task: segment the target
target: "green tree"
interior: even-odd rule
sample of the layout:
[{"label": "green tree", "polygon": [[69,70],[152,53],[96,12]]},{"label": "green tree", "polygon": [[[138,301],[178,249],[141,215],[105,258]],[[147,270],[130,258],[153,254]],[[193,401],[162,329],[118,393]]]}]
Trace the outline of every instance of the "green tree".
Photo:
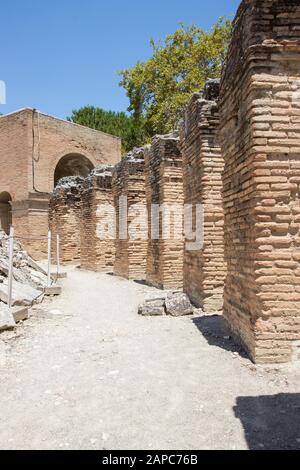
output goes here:
[{"label": "green tree", "polygon": [[116,112],[103,110],[103,109],[91,106],[87,106],[73,111],[71,116],[66,119],[71,122],[72,122],[113,135],[117,136],[122,138],[122,148],[124,152],[129,152],[133,147],[143,145],[146,139],[144,134],[143,117],[141,116],[128,115],[124,112]]},{"label": "green tree", "polygon": [[168,132],[178,125],[184,106],[190,98],[192,94],[200,89],[208,78],[216,78],[220,76],[230,37],[231,29],[231,21],[221,18],[210,31],[206,31],[194,25],[188,26],[183,25],[172,34],[166,37],[164,41],[156,43],[151,39],[152,56],[147,62],[138,62],[135,66],[120,71],[121,79],[120,84],[125,90],[130,102],[129,110],[135,118],[144,118],[145,135]]}]

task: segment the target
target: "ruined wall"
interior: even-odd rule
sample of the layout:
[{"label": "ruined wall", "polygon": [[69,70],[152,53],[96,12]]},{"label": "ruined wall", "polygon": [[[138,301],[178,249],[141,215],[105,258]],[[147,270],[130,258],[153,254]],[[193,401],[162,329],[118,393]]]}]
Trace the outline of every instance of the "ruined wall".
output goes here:
[{"label": "ruined wall", "polygon": [[219,128],[219,111],[216,103],[219,93],[219,81],[213,80],[207,83],[203,92],[195,94],[190,101],[186,109],[184,125],[181,130],[181,137],[180,141],[183,163],[184,202],[193,206],[193,233],[197,230],[196,219],[196,205],[202,205],[203,216],[198,215],[198,223],[203,223],[203,245],[199,246],[200,240],[196,243],[196,238],[186,238],[184,256],[184,290],[189,296],[192,302],[207,312],[217,311],[223,309],[223,292],[226,269],[224,258],[224,219],[222,201],[222,172],[224,168],[224,164],[218,140]]},{"label": "ruined wall", "polygon": [[[183,251],[184,243],[183,238],[182,223],[178,233],[174,235],[173,230],[177,223],[172,212],[170,218],[170,237],[164,234],[163,225],[166,228],[165,224],[160,223],[159,237],[154,235],[151,226],[151,220],[153,220],[154,214],[152,204],[159,205],[162,209],[163,205],[172,209],[172,206],[176,205],[175,214],[180,216],[180,211],[183,207],[183,192],[182,157],[179,148],[179,138],[175,135],[156,136],[146,154],[146,193],[148,213],[149,235],[147,261],[147,282],[152,285],[162,288],[182,288],[183,284]],[[165,214],[165,221],[168,217],[168,210]]]},{"label": "ruined wall", "polygon": [[[135,211],[139,204],[142,213],[146,206],[145,191],[145,162],[144,160],[145,148],[140,148],[128,153],[114,169],[112,183],[115,209],[116,211],[116,250],[114,271],[116,275],[122,276],[129,279],[137,279],[141,280],[145,279],[146,273],[147,243],[147,217],[140,212],[141,220],[141,224],[138,226],[139,232],[136,238],[130,228],[135,229],[132,225],[133,219],[140,213]],[[122,220],[124,225],[127,216],[128,221],[128,225],[122,234],[121,223]],[[126,205],[128,210],[122,211],[122,198]]]},{"label": "ruined wall", "polygon": [[56,259],[56,239],[57,233],[60,237],[60,258],[62,264],[76,264],[80,262],[80,234],[81,212],[81,192],[84,179],[79,177],[71,177],[67,178],[63,178],[50,197],[49,222],[50,229],[52,232],[52,253],[54,263]]},{"label": "ruined wall", "polygon": [[[44,259],[47,252],[47,242],[32,240],[37,234],[43,236],[46,241],[48,224],[48,207],[47,202],[54,185],[54,176],[57,165],[64,156],[74,156],[79,162],[86,158],[92,168],[96,165],[102,163],[116,164],[121,158],[121,140],[116,137],[91,129],[43,114],[32,109],[24,109],[8,115],[0,116],[0,160],[1,164],[0,179],[0,193],[9,192],[12,202],[12,218],[17,237],[22,237],[24,246],[33,257],[40,259]],[[73,175],[82,173],[76,173],[77,169],[73,167]],[[70,170],[67,166],[66,171]]]},{"label": "ruined wall", "polygon": [[221,96],[220,103],[222,151],[225,162],[224,176],[225,250],[228,272],[225,287],[224,315],[232,329],[254,360],[258,362],[284,362],[300,356],[296,346],[300,339],[300,233],[300,96],[299,91],[300,69],[300,2],[293,0],[244,0],[235,19],[233,36],[221,84]]},{"label": "ruined wall", "polygon": [[[114,221],[114,216],[113,212],[114,204],[112,192],[112,173],[113,167],[110,165],[100,165],[84,180],[83,188],[81,194],[81,253],[80,251],[81,268],[94,271],[113,271],[115,255],[115,243],[113,229],[113,225],[111,230],[106,226],[105,217],[107,216],[108,220]],[[112,217],[108,216],[111,211]]]}]

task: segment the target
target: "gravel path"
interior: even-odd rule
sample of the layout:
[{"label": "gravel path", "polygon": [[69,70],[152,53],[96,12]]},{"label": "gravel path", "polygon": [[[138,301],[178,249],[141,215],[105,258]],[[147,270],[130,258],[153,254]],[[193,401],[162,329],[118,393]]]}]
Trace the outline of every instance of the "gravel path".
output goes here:
[{"label": "gravel path", "polygon": [[70,269],[61,297],[46,301],[32,311],[33,316],[14,332],[6,332],[0,335],[0,392],[1,402],[0,425],[0,449],[236,449],[259,448],[300,448],[300,364],[281,367],[258,367],[242,356],[228,337],[220,317],[142,318],[137,315],[137,305],[151,289],[140,284],[103,274]]}]

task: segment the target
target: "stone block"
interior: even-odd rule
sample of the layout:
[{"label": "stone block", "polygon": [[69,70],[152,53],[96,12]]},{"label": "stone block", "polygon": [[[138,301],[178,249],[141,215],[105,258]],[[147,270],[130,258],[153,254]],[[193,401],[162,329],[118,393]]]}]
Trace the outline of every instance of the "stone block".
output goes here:
[{"label": "stone block", "polygon": [[176,294],[172,294],[167,296],[165,300],[165,304],[166,310],[167,315],[170,315],[175,317],[188,315],[192,315],[194,311],[194,309],[187,295],[183,293],[178,293]]},{"label": "stone block", "polygon": [[14,318],[10,310],[7,306],[7,305],[1,302],[0,303],[0,331],[1,331],[14,328],[16,325]]},{"label": "stone block", "polygon": [[48,296],[56,296],[61,294],[62,292],[62,288],[60,286],[54,285],[53,286],[47,287],[45,287],[44,292],[45,295]]},{"label": "stone block", "polygon": [[16,324],[17,323],[18,323],[25,320],[29,318],[29,313],[28,308],[24,307],[14,307],[12,310],[12,314]]}]

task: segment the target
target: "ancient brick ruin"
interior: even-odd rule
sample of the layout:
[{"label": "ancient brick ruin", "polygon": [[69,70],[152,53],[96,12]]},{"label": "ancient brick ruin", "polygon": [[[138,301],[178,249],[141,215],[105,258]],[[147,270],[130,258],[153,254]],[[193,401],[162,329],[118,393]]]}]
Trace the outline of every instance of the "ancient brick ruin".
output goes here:
[{"label": "ancient brick ruin", "polygon": [[[148,215],[148,234],[147,275],[146,279],[149,284],[162,288],[182,288],[183,282],[183,249],[184,245],[182,216],[183,204],[183,191],[182,158],[179,147],[179,136],[171,134],[164,136],[156,136],[151,146],[146,153],[146,192]],[[166,213],[160,213],[159,220],[153,205],[158,205],[163,210],[165,204]],[[170,228],[169,233],[164,234],[161,221],[164,216],[164,228]],[[153,222],[155,217],[159,223],[155,231],[153,227]]]},{"label": "ancient brick ruin", "polygon": [[[96,168],[84,181],[81,197],[80,231],[81,235],[80,252],[80,260],[81,268],[96,271],[113,271],[115,258],[115,234],[111,232],[110,228],[106,227],[106,223],[105,219],[113,208],[112,181],[112,171],[113,167],[110,165],[101,165]],[[112,212],[111,215],[114,221],[114,215]]]},{"label": "ancient brick ruin", "polygon": [[121,140],[117,137],[47,115],[36,110],[28,108],[0,117],[0,157],[1,161],[0,182],[0,224],[7,233],[12,222],[17,236],[22,237],[22,242],[24,246],[35,259],[45,259],[47,255],[47,241],[49,196],[60,178],[68,176],[79,176],[86,177],[96,165],[104,163],[116,164],[120,160],[121,154]]},{"label": "ancient brick ruin", "polygon": [[224,258],[224,236],[223,231],[224,221],[222,201],[222,174],[224,165],[218,140],[219,120],[218,107],[216,101],[219,94],[219,81],[213,80],[208,82],[203,92],[194,95],[186,108],[185,121],[181,131],[181,147],[183,162],[184,202],[193,206],[193,234],[196,234],[196,205],[201,205],[198,210],[203,212],[198,214],[203,245],[198,246],[201,240],[196,240],[196,235],[186,239],[185,243],[183,277],[184,289],[194,303],[206,312],[222,310],[223,306],[223,292],[226,269]]},{"label": "ancient brick ruin", "polygon": [[[114,271],[116,275],[122,276],[128,279],[144,280],[146,276],[147,240],[148,235],[147,228],[147,221],[144,210],[146,205],[145,192],[145,148],[140,148],[128,153],[114,169],[112,182],[114,202],[116,214],[116,236],[115,251],[116,249]],[[139,232],[136,237],[133,231],[135,227],[132,225],[133,219],[140,216]],[[128,225],[126,226],[126,217],[128,221]]]},{"label": "ancient brick ruin", "polygon": [[300,206],[299,202],[300,174],[300,6],[299,0],[245,0],[241,4],[234,23],[233,36],[222,78],[220,103],[222,152],[225,162],[225,169],[223,178],[225,219],[225,254],[228,267],[228,273],[225,285],[224,314],[232,330],[255,362],[284,362],[300,356],[296,347],[300,340],[300,272],[299,268],[300,252]]},{"label": "ancient brick ruin", "polygon": [[80,234],[81,222],[81,193],[84,179],[80,177],[67,177],[61,179],[54,191],[50,199],[49,218],[49,223],[52,234],[52,250],[53,258],[56,259],[56,236],[59,235],[60,241],[60,259],[63,264],[73,264],[80,263],[81,233]]},{"label": "ancient brick ruin", "polygon": [[[300,357],[300,128],[300,0],[243,0],[233,24],[233,35],[221,81],[209,80],[203,91],[194,95],[186,106],[184,120],[180,132],[154,138],[152,144],[130,152],[119,161],[120,140],[68,123],[64,124],[31,110],[24,110],[14,115],[0,118],[0,155],[9,150],[3,161],[5,176],[0,175],[0,222],[6,233],[12,221],[19,237],[31,237],[30,243],[25,245],[38,257],[46,254],[46,241],[40,242],[48,230],[47,215],[53,237],[53,259],[56,251],[56,234],[60,234],[62,263],[80,264],[83,269],[113,272],[128,279],[145,280],[148,284],[162,289],[183,290],[196,307],[201,307],[204,313],[223,312],[231,331],[255,362],[286,362]],[[191,208],[192,232],[196,233],[196,213],[203,215],[203,223],[200,227],[200,238],[187,233],[183,225],[184,203]],[[167,314],[166,299],[155,299],[156,314]],[[150,306],[146,301],[142,314],[148,314]],[[28,142],[28,135],[40,135]],[[18,166],[18,174],[11,169]],[[109,226],[103,220],[108,216]]]}]

